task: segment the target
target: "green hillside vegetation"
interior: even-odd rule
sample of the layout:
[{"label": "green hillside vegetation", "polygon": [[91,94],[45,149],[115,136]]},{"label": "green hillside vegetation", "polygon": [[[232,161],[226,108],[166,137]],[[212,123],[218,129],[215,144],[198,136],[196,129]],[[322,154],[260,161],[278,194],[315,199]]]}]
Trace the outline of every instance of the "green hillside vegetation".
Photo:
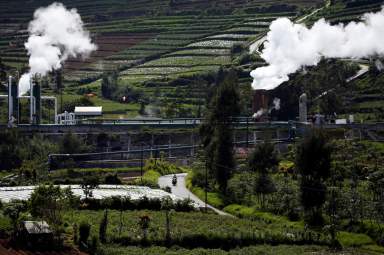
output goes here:
[{"label": "green hillside vegetation", "polygon": [[[95,83],[105,72],[119,71],[119,87],[129,87],[134,90],[140,91],[143,95],[139,101],[164,111],[161,115],[187,116],[186,112],[196,112],[199,105],[203,104],[210,81],[205,76],[215,74],[219,68],[232,65],[233,56],[242,52],[233,51],[242,44],[242,51],[246,51],[246,46],[268,27],[269,23],[276,18],[283,16],[294,17],[304,10],[320,5],[323,1],[301,1],[293,0],[283,3],[272,1],[197,1],[183,0],[171,1],[167,0],[149,1],[137,0],[133,1],[75,1],[68,0],[62,2],[69,8],[74,7],[78,9],[99,48],[87,61],[71,60],[66,63],[63,75],[64,83],[68,88],[63,94],[71,94],[71,87],[77,87],[81,84],[87,84],[87,91],[97,93],[99,98],[94,104],[105,106],[107,117],[119,115],[126,116],[135,116],[139,108],[136,102],[128,102],[136,113],[127,112],[125,105],[113,105],[109,108],[109,103],[100,99],[100,80]],[[19,0],[0,6],[4,13],[0,22],[0,57],[5,65],[22,71],[26,68],[28,59],[22,45],[28,36],[25,30],[35,8],[47,5],[49,1],[29,2],[26,8],[20,11],[18,7],[26,0]],[[181,105],[182,110],[166,114],[168,108],[172,108],[174,103]],[[120,92],[119,98],[128,93]]]},{"label": "green hillside vegetation", "polygon": [[[66,63],[63,74],[65,88],[62,97],[58,95],[53,76],[49,80],[51,85],[44,88],[44,94],[56,94],[59,98],[59,111],[72,111],[76,105],[103,105],[104,118],[125,118],[140,115],[152,115],[169,118],[178,117],[201,117],[218,72],[222,68],[235,67],[237,71],[242,102],[242,115],[251,115],[251,82],[250,71],[265,63],[255,54],[248,54],[248,46],[259,37],[265,34],[271,21],[279,17],[296,18],[323,4],[323,1],[287,1],[283,4],[272,1],[149,1],[137,0],[133,2],[115,1],[102,1],[90,2],[85,0],[75,2],[68,0],[64,4],[78,9],[99,48],[87,61],[71,60]],[[375,68],[374,59],[372,63],[362,62],[363,65],[370,65],[370,72],[359,79],[347,84],[341,80],[353,76],[359,66],[348,61],[339,61],[328,69],[335,73],[329,79],[322,74],[323,67],[309,68],[310,74],[295,74],[287,84],[294,84],[296,88],[288,95],[283,86],[270,93],[275,97],[281,98],[283,107],[273,118],[283,120],[296,118],[297,112],[297,98],[303,91],[310,95],[311,103],[311,113],[334,114],[327,111],[330,106],[337,106],[335,111],[341,118],[353,113],[358,121],[375,121],[380,119],[383,111],[381,71]],[[16,67],[22,72],[27,65],[27,56],[22,44],[27,38],[26,27],[35,8],[49,3],[33,2],[20,12],[16,7],[24,1],[19,0],[2,7],[7,11],[0,22],[0,57],[4,65],[3,69],[9,72]],[[309,25],[323,17],[334,24],[341,22],[358,21],[363,13],[380,11],[383,0],[368,0],[348,1],[336,0],[305,21]],[[113,91],[111,96],[104,95],[102,87],[104,77],[110,77],[114,72],[117,78],[106,85]],[[97,95],[85,100],[81,100],[84,94],[91,93]],[[331,94],[318,99],[321,94],[331,89]],[[1,120],[5,121],[6,110],[2,107]],[[317,84],[315,89],[307,87],[304,83]],[[49,107],[46,107],[45,120],[47,121]],[[334,102],[335,94],[340,102]]]}]

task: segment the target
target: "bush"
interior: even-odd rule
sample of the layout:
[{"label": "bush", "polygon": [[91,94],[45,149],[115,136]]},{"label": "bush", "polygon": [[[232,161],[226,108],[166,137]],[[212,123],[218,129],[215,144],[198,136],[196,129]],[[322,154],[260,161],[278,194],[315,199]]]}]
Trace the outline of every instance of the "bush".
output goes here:
[{"label": "bush", "polygon": [[228,190],[229,198],[232,203],[247,204],[251,203],[251,197],[253,193],[254,189],[253,185],[254,183],[255,175],[251,173],[241,173],[239,174],[235,174],[228,182]]},{"label": "bush", "polygon": [[91,225],[89,223],[85,222],[81,222],[79,228],[79,238],[80,244],[87,244],[88,239],[90,234],[91,229]]},{"label": "bush", "polygon": [[[224,199],[222,197],[220,193],[214,192],[207,192],[207,196],[208,204],[216,208],[223,208],[225,205]],[[199,198],[203,201],[205,201],[205,190],[202,188],[195,186],[192,185],[192,183],[191,179],[188,174],[186,181],[186,185],[189,190]]]},{"label": "bush", "polygon": [[[89,199],[82,205],[81,210],[99,210],[103,209],[124,210],[145,210],[143,209],[157,211],[161,210],[161,200],[158,198],[154,198],[150,199],[145,196],[140,199],[136,200],[132,200],[128,197],[117,196],[113,196],[113,197],[101,199]],[[178,200],[174,202],[171,207],[176,211],[181,211],[185,212],[192,211],[195,209],[191,200],[189,199],[185,199],[183,200]]]},{"label": "bush", "polygon": [[372,239],[368,236],[365,234],[360,234],[345,232],[339,232],[337,236],[337,238],[344,248],[345,247],[358,247],[363,245],[372,244],[374,243]]},{"label": "bush", "polygon": [[136,182],[137,185],[148,186],[154,188],[158,188],[158,180],[161,175],[161,174],[153,170],[150,170],[146,171],[142,177],[142,178],[137,179]]},{"label": "bush", "polygon": [[166,175],[180,173],[184,171],[179,167],[173,164],[172,164],[161,158],[162,159],[156,159],[150,158],[152,159],[147,160],[145,164],[144,170],[147,171],[151,170],[154,171],[158,172],[161,175]]},{"label": "bush", "polygon": [[109,174],[105,176],[104,183],[107,184],[120,184],[122,183],[118,176],[116,175],[118,174]]}]

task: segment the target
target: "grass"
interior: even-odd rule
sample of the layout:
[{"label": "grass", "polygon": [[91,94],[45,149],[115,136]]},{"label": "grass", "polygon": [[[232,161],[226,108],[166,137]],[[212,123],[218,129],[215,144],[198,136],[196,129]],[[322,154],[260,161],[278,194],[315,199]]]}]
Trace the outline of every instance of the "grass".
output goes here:
[{"label": "grass", "polygon": [[101,174],[110,173],[125,173],[129,172],[140,171],[140,167],[120,167],[116,168],[80,168],[68,169],[64,169],[56,170],[51,173],[51,177],[59,177],[68,173],[68,171],[72,171],[76,174],[88,174],[97,173]]},{"label": "grass", "polygon": [[152,187],[154,188],[158,188],[158,179],[159,179],[161,175],[157,172],[153,170],[149,170],[144,173],[142,178],[139,178],[135,180],[135,184],[139,185]]},{"label": "grass", "polygon": [[[219,193],[215,192],[207,192],[207,200],[208,204],[216,208],[222,209],[225,205],[224,201],[222,197]],[[190,172],[187,176],[186,181],[186,185],[188,189],[200,199],[200,200],[205,201],[205,192],[203,188],[193,186],[191,181],[192,177],[190,176],[192,176]]]},{"label": "grass", "polygon": [[222,210],[236,216],[240,218],[245,218],[265,222],[269,224],[273,224],[274,227],[281,228],[282,226],[291,228],[300,229],[304,229],[304,224],[301,220],[297,222],[291,221],[286,217],[277,215],[267,212],[259,211],[254,208],[235,204],[232,204],[227,206]]},{"label": "grass", "polygon": [[[288,229],[280,228],[270,228],[270,224],[260,221],[254,221],[223,216],[208,213],[194,212],[185,213],[181,212],[173,212],[171,216],[171,230],[173,243],[186,248],[194,248],[198,247],[213,248],[232,248],[256,244],[273,242],[275,245],[287,243],[293,244],[303,238],[299,234],[295,240],[286,235]],[[115,210],[109,210],[109,224],[107,232],[108,239],[116,243],[128,245],[134,245],[140,243],[142,238],[142,232],[138,224],[139,216],[144,215],[148,215],[151,220],[148,232],[148,239],[152,245],[163,244],[165,237],[165,221],[164,212],[154,211],[125,211],[122,217],[123,224],[121,236],[117,231],[120,220],[120,212]],[[67,233],[73,230],[71,224],[87,221],[92,224],[91,235],[98,235],[98,225],[103,215],[103,211],[93,211],[81,210],[74,213],[66,213],[64,221],[68,223]],[[305,238],[304,243],[311,242]]]},{"label": "grass", "polygon": [[337,238],[344,248],[345,247],[359,247],[365,245],[373,245],[374,243],[373,241],[368,235],[364,234],[351,233],[342,231],[338,233]]},{"label": "grass", "polygon": [[170,255],[182,254],[187,255],[249,255],[296,255],[314,253],[321,251],[326,251],[327,249],[323,247],[306,245],[300,246],[291,246],[283,245],[273,246],[265,245],[251,246],[242,248],[238,248],[227,251],[219,249],[207,249],[199,248],[190,250],[178,247],[171,247],[171,248],[155,246],[144,248],[131,246],[127,247],[122,247],[114,245],[108,245],[103,247],[103,251],[105,252],[105,255],[136,255],[138,254],[155,255],[161,254]]}]

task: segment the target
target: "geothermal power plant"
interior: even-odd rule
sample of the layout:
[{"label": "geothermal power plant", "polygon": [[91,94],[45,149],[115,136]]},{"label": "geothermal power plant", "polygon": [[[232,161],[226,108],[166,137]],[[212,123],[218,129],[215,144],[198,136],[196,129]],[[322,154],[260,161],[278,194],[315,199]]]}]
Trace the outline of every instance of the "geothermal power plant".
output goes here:
[{"label": "geothermal power plant", "polygon": [[42,116],[42,100],[54,100],[54,107],[55,121],[56,123],[57,109],[57,102],[56,97],[48,96],[41,96],[41,83],[39,77],[35,76],[29,80],[30,89],[29,95],[19,96],[19,86],[17,81],[15,77],[9,76],[8,83],[8,95],[0,95],[0,98],[8,98],[8,124],[12,126],[21,123],[21,118],[22,112],[20,100],[25,99],[29,100],[29,124],[33,125],[37,125],[41,124]]}]

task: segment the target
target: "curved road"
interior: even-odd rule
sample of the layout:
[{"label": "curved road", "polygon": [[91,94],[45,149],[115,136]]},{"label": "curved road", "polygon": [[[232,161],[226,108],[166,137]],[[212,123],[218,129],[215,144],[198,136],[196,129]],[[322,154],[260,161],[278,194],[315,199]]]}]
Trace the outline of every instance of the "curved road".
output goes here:
[{"label": "curved road", "polygon": [[[164,188],[168,186],[171,187],[171,193],[181,198],[188,198],[195,202],[198,206],[204,208],[205,206],[205,202],[201,200],[191,192],[187,189],[186,185],[185,180],[187,173],[182,173],[180,174],[176,174],[177,178],[177,185],[175,186],[172,185],[172,179],[173,175],[168,175],[162,176],[158,179],[158,183],[161,188]],[[211,209],[220,215],[230,216],[234,217],[233,216],[229,214],[215,208],[209,205],[206,206]]]}]

